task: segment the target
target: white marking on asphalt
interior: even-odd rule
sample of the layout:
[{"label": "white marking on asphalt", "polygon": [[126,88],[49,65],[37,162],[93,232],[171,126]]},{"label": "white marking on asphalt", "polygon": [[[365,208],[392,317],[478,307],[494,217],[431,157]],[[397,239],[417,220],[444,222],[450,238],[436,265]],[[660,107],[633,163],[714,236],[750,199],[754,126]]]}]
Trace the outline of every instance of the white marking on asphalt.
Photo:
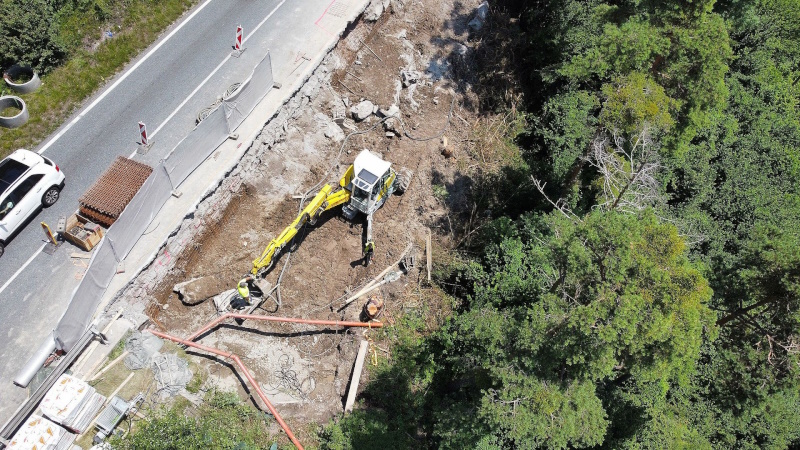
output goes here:
[{"label": "white marking on asphalt", "polygon": [[33,260],[37,256],[41,253],[46,244],[47,243],[43,243],[35,253],[20,267],[0,289],[0,293],[2,293],[14,280]]},{"label": "white marking on asphalt", "polygon": [[[43,153],[75,124],[91,110],[145,61],[175,34],[197,14],[209,4],[213,0],[207,0],[201,5],[143,57],[138,61],[96,99],[89,105],[65,127],[61,130],[36,153],[40,154]],[[32,261],[42,250],[45,244],[43,244],[14,275],[0,288],[1,294],[11,283]]]},{"label": "white marking on asphalt", "polygon": [[[85,109],[51,140],[40,149],[37,153],[41,154],[46,150],[72,126],[119,84],[142,63],[148,58],[189,21],[212,0],[207,0],[202,5],[177,27],[149,52],[132,67],[99,97],[94,101]],[[163,127],[214,74],[230,59],[231,55],[229,53],[223,60],[201,83],[159,126],[151,135],[153,138]],[[28,260],[0,289],[0,294],[23,271],[42,250],[46,244],[43,244]],[[253,32],[243,39],[243,43],[247,41],[287,0],[283,0],[254,28]],[[129,159],[135,156],[136,150],[129,157]]]},{"label": "white marking on asphalt", "polygon": [[[225,63],[231,58],[230,52],[216,67],[183,101],[155,130],[150,136],[152,137],[156,135],[175,114],[184,106]],[[243,43],[245,42],[260,29],[260,27],[288,0],[282,0],[253,30],[243,39]]]},{"label": "white marking on asphalt", "polygon": [[[231,57],[230,52],[203,81],[184,99],[162,123],[156,128],[154,132],[148,136],[152,139],[185,105],[210,79]],[[247,42],[250,36],[251,36],[288,0],[283,0],[253,29],[254,30],[243,39],[243,43]],[[129,155],[129,159],[134,158],[138,151],[138,149]]]},{"label": "white marking on asphalt", "polygon": [[112,91],[155,52],[174,35],[208,4],[213,0],[206,0],[203,4],[198,7],[192,14],[183,21],[171,32],[144,56],[129,69],[115,82],[108,88],[65,127],[60,131],[36,153],[42,154],[80,119],[92,109]]}]

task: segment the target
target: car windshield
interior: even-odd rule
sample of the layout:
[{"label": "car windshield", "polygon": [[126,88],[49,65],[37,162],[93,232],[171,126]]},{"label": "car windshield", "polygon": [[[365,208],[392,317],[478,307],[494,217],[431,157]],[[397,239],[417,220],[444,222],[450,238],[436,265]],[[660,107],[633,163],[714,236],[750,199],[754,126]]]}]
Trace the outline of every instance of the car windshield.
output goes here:
[{"label": "car windshield", "polygon": [[20,162],[13,159],[6,159],[0,163],[0,193],[4,192],[28,170],[28,166]]}]

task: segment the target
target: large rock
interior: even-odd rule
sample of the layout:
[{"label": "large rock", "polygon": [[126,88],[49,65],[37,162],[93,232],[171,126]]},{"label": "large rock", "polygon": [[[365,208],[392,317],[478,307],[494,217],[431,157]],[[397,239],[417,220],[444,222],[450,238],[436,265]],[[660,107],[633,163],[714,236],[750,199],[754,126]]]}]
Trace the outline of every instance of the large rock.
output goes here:
[{"label": "large rock", "polygon": [[488,17],[489,11],[489,7],[488,2],[485,1],[479,5],[476,11],[476,14],[472,20],[468,24],[468,26],[471,30],[476,32],[482,29]]},{"label": "large rock", "polygon": [[182,302],[189,305],[195,305],[222,292],[227,287],[221,277],[213,275],[210,276],[195,278],[185,282],[179,283],[174,286],[173,291],[179,294]]},{"label": "large rock", "polygon": [[373,22],[377,20],[386,9],[390,6],[391,0],[373,0],[367,7],[364,13],[364,18],[366,21]]},{"label": "large rock", "polygon": [[[345,137],[340,127],[338,126],[336,121],[323,113],[315,113],[315,120],[326,138],[330,138],[337,142],[341,142]],[[335,115],[339,115],[341,121],[344,121],[344,109],[342,106],[342,110],[334,113]]]},{"label": "large rock", "polygon": [[333,122],[331,122],[325,126],[323,132],[325,137],[333,140],[336,142],[341,142],[345,137],[344,133],[340,127]]},{"label": "large rock", "polygon": [[352,116],[354,120],[358,121],[362,121],[369,117],[369,116],[373,114],[375,107],[373,103],[368,100],[365,100],[353,106],[350,111]]},{"label": "large rock", "polygon": [[378,110],[379,114],[383,117],[394,117],[399,116],[400,111],[399,107],[395,104],[393,104],[387,109],[381,108]]},{"label": "large rock", "polygon": [[383,127],[387,132],[387,136],[390,134],[395,135],[402,136],[400,128],[400,109],[396,104],[392,104],[389,108],[384,109],[384,108],[379,109],[379,113],[382,117],[387,118],[383,123]]},{"label": "large rock", "polygon": [[398,119],[394,118],[389,118],[383,122],[383,126],[387,133],[395,135],[402,136],[401,131],[398,126]]}]

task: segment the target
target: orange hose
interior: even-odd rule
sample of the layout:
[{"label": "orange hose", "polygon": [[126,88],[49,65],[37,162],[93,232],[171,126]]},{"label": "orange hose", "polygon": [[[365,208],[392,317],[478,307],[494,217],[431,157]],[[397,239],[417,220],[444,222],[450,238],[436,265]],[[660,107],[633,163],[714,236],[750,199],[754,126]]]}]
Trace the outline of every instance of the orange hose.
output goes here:
[{"label": "orange hose", "polygon": [[291,430],[268,399],[254,379],[245,365],[235,354],[221,351],[217,349],[176,337],[154,330],[147,330],[159,337],[166,339],[191,347],[195,348],[226,358],[232,359],[237,365],[255,390],[270,412],[295,446],[300,450],[305,450]]},{"label": "orange hose", "polygon": [[331,326],[354,327],[382,328],[383,324],[380,322],[360,322],[340,321],[309,319],[305,319],[269,316],[245,314],[233,313],[226,313],[210,322],[199,330],[186,339],[193,341],[203,334],[221,323],[225,320],[230,318],[239,319],[245,319],[263,321],[294,323],[301,323],[313,325],[326,325]]}]

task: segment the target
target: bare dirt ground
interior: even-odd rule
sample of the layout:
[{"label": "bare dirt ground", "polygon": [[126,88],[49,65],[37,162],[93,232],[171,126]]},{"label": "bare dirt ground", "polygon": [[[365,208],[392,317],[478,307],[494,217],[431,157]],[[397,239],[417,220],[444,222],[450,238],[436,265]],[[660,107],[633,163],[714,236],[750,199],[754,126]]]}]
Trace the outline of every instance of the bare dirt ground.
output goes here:
[{"label": "bare dirt ground", "polygon": [[[467,146],[478,118],[473,94],[455,71],[469,71],[471,50],[467,25],[478,2],[444,0],[392,1],[377,21],[362,20],[351,29],[306,85],[265,128],[239,165],[184,223],[149,267],[118,297],[117,304],[128,305],[126,316],[141,322],[147,313],[147,326],[184,338],[218,315],[211,300],[188,306],[172,290],[175,283],[214,274],[219,291],[232,288],[272,238],[294,219],[300,205],[294,195],[307,192],[320,181],[335,183],[361,149],[370,149],[392,163],[394,168],[407,167],[415,173],[409,189],[402,195],[394,195],[374,216],[375,255],[369,267],[361,264],[363,221],[347,222],[337,209],[327,212],[314,227],[308,226],[298,236],[290,254],[285,251],[266,278],[273,286],[285,264],[289,264],[280,284],[282,304],[279,309],[271,298],[255,313],[316,319],[359,320],[364,298],[342,308],[343,300],[394,262],[409,243],[414,243],[419,267],[377,291],[387,305],[381,320],[390,325],[414,301],[412,293],[426,276],[424,266],[425,237],[431,228],[436,239],[447,240],[452,231],[443,198],[458,203],[469,194],[454,181],[471,165]],[[198,342],[240,355],[291,426],[324,422],[341,412],[359,342],[365,338],[362,329],[342,329],[246,322],[241,327],[231,322],[208,333]],[[382,108],[397,104],[401,115],[388,132],[377,114],[348,128],[335,125],[333,118],[346,114],[349,119],[351,106],[366,98]],[[233,369],[219,370],[223,361],[203,354],[190,352],[207,375],[206,388],[236,389],[249,396],[242,379]],[[421,77],[403,85],[401,71]]]}]

